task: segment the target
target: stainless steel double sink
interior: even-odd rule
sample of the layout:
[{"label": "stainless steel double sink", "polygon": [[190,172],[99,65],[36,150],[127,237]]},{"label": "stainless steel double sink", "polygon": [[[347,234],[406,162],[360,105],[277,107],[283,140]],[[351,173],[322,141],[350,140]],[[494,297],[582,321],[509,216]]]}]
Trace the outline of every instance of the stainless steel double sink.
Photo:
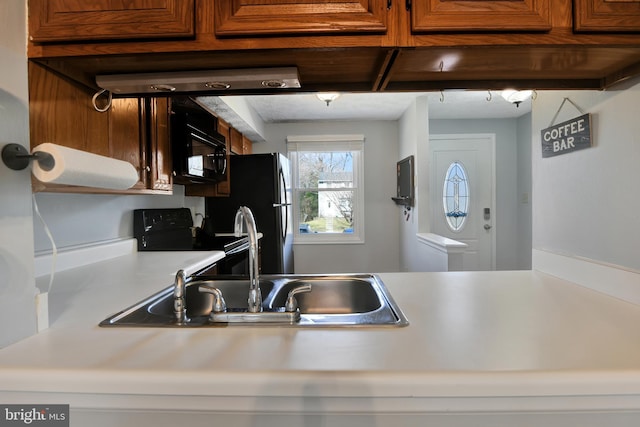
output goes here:
[{"label": "stainless steel double sink", "polygon": [[[260,276],[259,284],[263,299],[263,309],[265,313],[282,311],[291,290],[303,285],[311,284],[311,291],[295,295],[300,315],[299,320],[292,322],[281,322],[282,326],[307,327],[406,326],[408,321],[390,295],[384,284],[378,276],[373,274],[349,274],[345,275],[266,275]],[[198,291],[201,284],[218,288],[222,293],[229,311],[241,311],[246,309],[249,290],[249,279],[245,277],[231,276],[203,276],[194,278],[187,283],[185,296],[186,312],[189,321],[185,324],[177,324],[174,313],[174,288],[171,286],[122,311],[117,313],[101,322],[99,326],[178,327],[210,327],[234,325],[255,325],[260,323],[250,321],[235,323],[229,323],[212,321],[210,317],[214,303],[214,295]]]}]

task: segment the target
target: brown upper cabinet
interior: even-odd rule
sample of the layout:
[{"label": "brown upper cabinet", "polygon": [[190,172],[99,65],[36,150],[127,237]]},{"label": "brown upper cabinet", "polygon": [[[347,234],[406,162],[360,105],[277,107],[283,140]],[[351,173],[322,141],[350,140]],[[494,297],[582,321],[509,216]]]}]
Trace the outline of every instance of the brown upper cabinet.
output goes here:
[{"label": "brown upper cabinet", "polygon": [[244,135],[242,135],[242,147],[243,151],[242,153],[243,155],[252,154],[253,152],[253,143],[249,138]]},{"label": "brown upper cabinet", "polygon": [[182,37],[193,37],[195,33],[195,0],[94,0],[90,1],[74,0],[29,0],[29,39],[34,42],[52,42],[85,41],[116,39],[150,39]]},{"label": "brown upper cabinet", "polygon": [[232,154],[244,155],[248,154],[252,154],[253,147],[253,143],[247,136],[243,134],[235,128],[231,128],[230,134],[231,144],[231,150]]},{"label": "brown upper cabinet", "polygon": [[417,0],[412,2],[411,19],[411,30],[416,33],[425,32],[435,32],[520,31],[547,31],[551,29],[551,0],[515,0],[511,1],[491,0]]},{"label": "brown upper cabinet", "polygon": [[243,136],[241,132],[234,128],[231,128],[230,133],[230,139],[231,141],[230,146],[232,154],[244,154],[243,143]]},{"label": "brown upper cabinet", "polygon": [[301,1],[263,0],[215,0],[215,34],[222,37],[235,36],[254,36],[296,34],[338,34],[385,33],[388,29],[388,0],[309,0]]},{"label": "brown upper cabinet", "polygon": [[389,16],[401,9],[411,10],[411,30],[416,33],[427,32],[522,31],[547,31],[551,29],[551,0],[425,0],[421,1],[401,0],[375,0],[329,1],[309,0],[305,1],[243,0],[216,1],[215,14],[215,32],[217,36],[257,36],[291,34],[345,34],[384,33],[389,30],[389,22],[397,22]]},{"label": "brown upper cabinet", "polygon": [[[30,29],[29,58],[94,90],[98,89],[94,78],[99,75],[202,70],[297,67],[303,91],[358,91],[468,89],[497,89],[507,87],[535,87],[541,89],[603,89],[640,73],[640,18],[640,0],[453,0],[125,0],[82,2],[78,0],[30,0]],[[143,39],[138,33],[161,27],[153,20],[154,10],[175,11],[179,9],[191,17],[183,22],[191,25],[188,38],[175,38],[168,32],[158,31],[158,38]],[[91,19],[73,20],[78,11],[98,14],[100,25],[90,32],[83,28],[85,22],[94,23]],[[54,22],[58,39],[44,38],[42,22]],[[118,19],[134,9],[139,19]],[[138,5],[128,10],[123,5]],[[276,93],[275,88],[263,92]],[[117,35],[123,39],[110,40]]]},{"label": "brown upper cabinet", "polygon": [[580,32],[640,32],[640,0],[574,0],[574,30]]},{"label": "brown upper cabinet", "polygon": [[170,102],[168,98],[143,98],[138,101],[144,103],[143,116],[141,121],[147,130],[146,136],[147,141],[143,146],[145,150],[145,167],[147,174],[147,183],[145,187],[153,190],[166,191],[172,191],[173,187],[173,165],[171,151],[171,144],[169,124],[170,116]]},{"label": "brown upper cabinet", "polygon": [[129,162],[135,167],[139,175],[139,180],[131,189],[120,191],[99,189],[77,186],[65,186],[34,181],[34,191],[78,192],[83,193],[154,193],[166,194],[172,192],[172,165],[170,143],[168,135],[168,104],[166,98],[131,98],[113,99],[110,108],[104,112],[99,112],[94,108],[90,95],[82,88],[34,63],[29,63],[29,105],[31,149],[45,141],[76,149]]}]

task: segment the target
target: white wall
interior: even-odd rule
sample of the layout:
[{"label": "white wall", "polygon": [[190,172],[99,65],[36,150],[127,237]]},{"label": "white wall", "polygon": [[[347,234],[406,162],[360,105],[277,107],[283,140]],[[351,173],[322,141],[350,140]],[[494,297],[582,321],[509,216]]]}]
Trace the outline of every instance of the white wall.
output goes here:
[{"label": "white wall", "polygon": [[[32,214],[29,169],[21,171],[12,171],[0,162],[0,326],[0,348],[27,336],[34,334],[36,330]],[[28,92],[26,46],[26,0],[3,0],[0,4],[0,17],[4,18],[0,27],[0,146],[10,143],[18,143],[29,149],[28,109]]]},{"label": "white wall", "polygon": [[530,113],[520,117],[517,121],[517,138],[518,142],[517,163],[517,202],[518,206],[516,231],[517,257],[517,261],[515,268],[521,270],[527,270],[532,268],[532,189],[531,163],[532,159],[531,151],[532,131],[531,115]]},{"label": "white wall", "polygon": [[[430,134],[483,134],[490,133],[496,135],[496,209],[494,229],[496,233],[496,270],[508,270],[519,269],[523,265],[520,261],[519,252],[521,234],[520,227],[531,230],[531,225],[525,223],[525,219],[519,221],[519,193],[518,184],[520,180],[519,167],[519,160],[525,162],[527,158],[519,159],[519,138],[524,137],[523,146],[525,150],[529,150],[530,133],[524,136],[518,132],[518,126],[520,122],[516,119],[468,120],[430,120],[429,125]],[[526,117],[521,120],[526,123]],[[528,167],[523,174],[528,173]]]},{"label": "white wall", "polygon": [[[36,333],[36,321],[34,265],[34,252],[48,252],[51,247],[40,223],[33,215],[30,169],[14,172],[0,162],[0,325],[4,325],[0,330],[0,348]],[[188,207],[203,212],[204,204],[201,198],[185,198],[182,187],[176,186],[175,194],[171,196],[123,196],[56,194],[40,193],[35,196],[41,212],[51,231],[59,248],[133,237],[131,210],[140,207]],[[0,17],[8,17],[0,28],[0,147],[11,142],[20,144],[29,149],[29,122],[28,105],[26,0],[2,0],[0,4]]]},{"label": "white wall", "polygon": [[[37,193],[35,197],[44,220],[51,231],[57,247],[62,249],[75,246],[100,243],[113,240],[133,237],[133,217],[132,210],[140,208],[168,208],[187,207],[192,209],[192,213],[204,213],[204,198],[184,197],[184,187],[175,184],[173,195],[104,195],[49,193]],[[36,253],[48,252],[52,249],[50,243],[39,220],[34,218],[35,249]],[[194,218],[194,223],[199,224],[200,218]]]},{"label": "white wall", "polygon": [[[534,103],[532,117],[533,148],[532,152],[533,198],[533,248],[578,258],[582,257],[631,269],[640,270],[640,162],[640,78],[628,84],[628,89],[603,92],[597,91],[558,91],[540,92]],[[592,114],[592,135],[593,147],[554,157],[542,158],[540,131],[549,126],[564,97],[568,97],[584,111]],[[577,109],[567,103],[558,116],[556,124],[581,115]]]},{"label": "white wall", "polygon": [[395,196],[396,176],[395,167],[398,156],[398,122],[371,121],[361,122],[333,122],[304,122],[267,124],[265,128],[266,142],[255,143],[253,147],[255,153],[281,152],[286,154],[286,138],[290,135],[312,135],[363,134],[365,138],[364,146],[365,224],[365,244],[321,245],[295,245],[294,250],[295,267],[296,273],[334,273],[399,271],[399,229],[396,217],[400,213],[390,197]]},{"label": "white wall", "polygon": [[417,237],[417,233],[426,233],[430,232],[428,212],[429,190],[428,168],[429,138],[428,103],[427,96],[421,96],[416,99],[405,112],[399,121],[399,156],[396,161],[411,155],[415,156],[416,164],[415,169],[415,191],[416,195],[415,206],[411,209],[409,218],[402,214],[402,208],[397,208],[400,214],[400,265],[401,271],[442,271],[447,262],[442,262],[441,257],[434,257],[431,248],[420,242]]}]

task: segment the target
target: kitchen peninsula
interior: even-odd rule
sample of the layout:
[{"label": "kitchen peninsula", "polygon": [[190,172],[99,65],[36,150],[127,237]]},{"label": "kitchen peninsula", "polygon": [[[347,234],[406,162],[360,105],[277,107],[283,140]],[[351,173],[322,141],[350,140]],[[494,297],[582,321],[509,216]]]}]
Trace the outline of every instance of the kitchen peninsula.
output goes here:
[{"label": "kitchen peninsula", "polygon": [[539,272],[382,273],[378,274],[410,322],[407,327],[333,328],[261,327],[239,326],[207,328],[99,328],[98,323],[106,317],[171,284],[176,270],[211,260],[212,254],[197,252],[132,253],[57,273],[50,297],[50,328],[0,351],[0,400],[6,404],[27,402],[71,404],[71,425],[113,426],[169,425],[211,426],[341,425],[452,426],[539,425],[628,426],[640,419],[640,307]]}]

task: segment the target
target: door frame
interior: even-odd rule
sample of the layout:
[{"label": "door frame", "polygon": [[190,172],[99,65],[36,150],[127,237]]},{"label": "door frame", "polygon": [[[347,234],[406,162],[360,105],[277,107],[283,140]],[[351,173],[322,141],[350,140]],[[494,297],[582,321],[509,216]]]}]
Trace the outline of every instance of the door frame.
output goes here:
[{"label": "door frame", "polygon": [[[438,140],[484,140],[490,144],[491,164],[491,177],[490,177],[492,189],[491,196],[491,222],[492,226],[491,241],[491,271],[496,271],[496,260],[497,252],[496,247],[498,228],[498,213],[496,207],[497,190],[496,169],[496,133],[470,133],[468,134],[429,134],[429,141]],[[433,219],[437,213],[441,205],[436,203],[430,206],[431,217],[429,223],[429,228],[431,229]],[[429,167],[433,170],[433,164],[431,143],[429,146]],[[434,182],[429,185],[435,185]]]}]

